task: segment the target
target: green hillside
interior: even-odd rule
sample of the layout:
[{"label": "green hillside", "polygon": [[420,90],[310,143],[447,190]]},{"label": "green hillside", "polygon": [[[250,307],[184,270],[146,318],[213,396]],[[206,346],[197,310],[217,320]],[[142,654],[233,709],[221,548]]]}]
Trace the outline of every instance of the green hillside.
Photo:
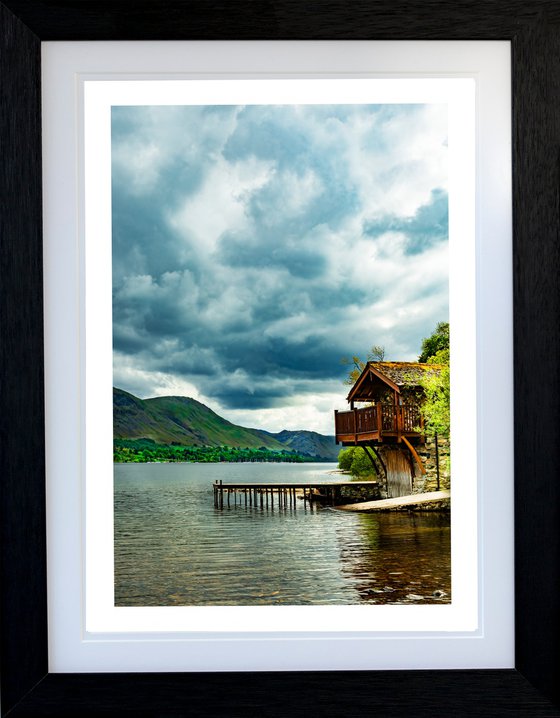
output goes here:
[{"label": "green hillside", "polygon": [[159,397],[143,400],[119,389],[113,388],[113,401],[114,439],[150,439],[159,444],[176,444],[184,446],[225,446],[253,448],[264,447],[271,450],[285,450],[286,446],[273,437],[261,431],[244,428],[227,421],[203,404],[193,399],[184,397]]},{"label": "green hillside", "polygon": [[[306,430],[292,431],[285,430],[275,434],[262,430],[241,427],[226,420],[205,405],[191,398],[173,396],[159,397],[142,400],[120,389],[113,388],[113,399],[114,439],[119,448],[147,452],[152,441],[159,447],[227,447],[275,452],[287,452],[324,461],[336,461],[339,450],[332,436],[327,436]],[[163,456],[162,449],[156,449],[157,454]],[[232,456],[221,460],[238,460]],[[203,460],[203,456],[197,454],[197,460]]]}]

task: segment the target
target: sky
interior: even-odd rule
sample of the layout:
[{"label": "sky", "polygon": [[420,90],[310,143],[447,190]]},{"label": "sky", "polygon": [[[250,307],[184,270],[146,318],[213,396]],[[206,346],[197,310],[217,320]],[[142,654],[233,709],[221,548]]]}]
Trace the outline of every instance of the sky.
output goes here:
[{"label": "sky", "polygon": [[386,360],[417,361],[423,337],[429,336],[438,322],[448,320],[448,206],[447,107],[442,105],[253,105],[245,106],[178,106],[112,107],[113,336],[114,385],[142,398],[166,395],[190,396],[236,424],[273,431],[305,429],[334,434],[333,409],[345,409],[347,367],[340,360],[355,354],[364,358],[373,345],[384,346]]}]

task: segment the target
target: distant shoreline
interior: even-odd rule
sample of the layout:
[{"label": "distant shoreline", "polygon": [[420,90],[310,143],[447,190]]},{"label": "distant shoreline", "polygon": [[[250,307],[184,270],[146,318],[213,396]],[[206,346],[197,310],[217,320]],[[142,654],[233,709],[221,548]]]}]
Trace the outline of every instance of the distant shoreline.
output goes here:
[{"label": "distant shoreline", "polygon": [[[323,465],[336,464],[337,462],[333,460],[322,460],[318,458],[313,458],[305,461],[284,461],[280,460],[276,461],[269,460],[239,461],[190,461],[186,460],[182,461],[156,461],[113,461],[113,465],[132,465],[137,464],[141,465],[152,464],[226,464],[230,465],[241,464],[303,464],[319,464]],[[327,473],[348,473],[342,471],[332,470]]]}]

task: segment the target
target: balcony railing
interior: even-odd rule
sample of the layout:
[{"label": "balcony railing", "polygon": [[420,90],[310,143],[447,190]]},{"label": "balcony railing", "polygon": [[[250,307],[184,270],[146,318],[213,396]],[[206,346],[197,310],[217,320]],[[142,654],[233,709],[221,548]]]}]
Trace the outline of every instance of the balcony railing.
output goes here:
[{"label": "balcony railing", "polygon": [[344,412],[335,412],[335,431],[337,441],[352,441],[381,439],[384,437],[398,437],[404,435],[408,437],[422,436],[423,430],[423,420],[418,405],[404,405],[400,406],[381,404],[377,404],[367,407]]}]

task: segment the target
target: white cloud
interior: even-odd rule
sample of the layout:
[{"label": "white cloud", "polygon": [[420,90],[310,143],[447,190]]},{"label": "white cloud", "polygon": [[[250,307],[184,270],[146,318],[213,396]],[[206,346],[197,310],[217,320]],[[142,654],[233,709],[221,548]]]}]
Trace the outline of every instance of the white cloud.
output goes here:
[{"label": "white cloud", "polygon": [[274,171],[274,164],[260,161],[253,157],[231,164],[219,155],[215,160],[207,174],[203,186],[194,194],[188,196],[180,210],[169,217],[169,222],[171,226],[196,246],[196,250],[204,255],[210,253],[215,249],[216,243],[222,234],[227,231],[231,232],[245,228],[250,224],[247,212],[247,205],[254,192],[270,181]]}]

